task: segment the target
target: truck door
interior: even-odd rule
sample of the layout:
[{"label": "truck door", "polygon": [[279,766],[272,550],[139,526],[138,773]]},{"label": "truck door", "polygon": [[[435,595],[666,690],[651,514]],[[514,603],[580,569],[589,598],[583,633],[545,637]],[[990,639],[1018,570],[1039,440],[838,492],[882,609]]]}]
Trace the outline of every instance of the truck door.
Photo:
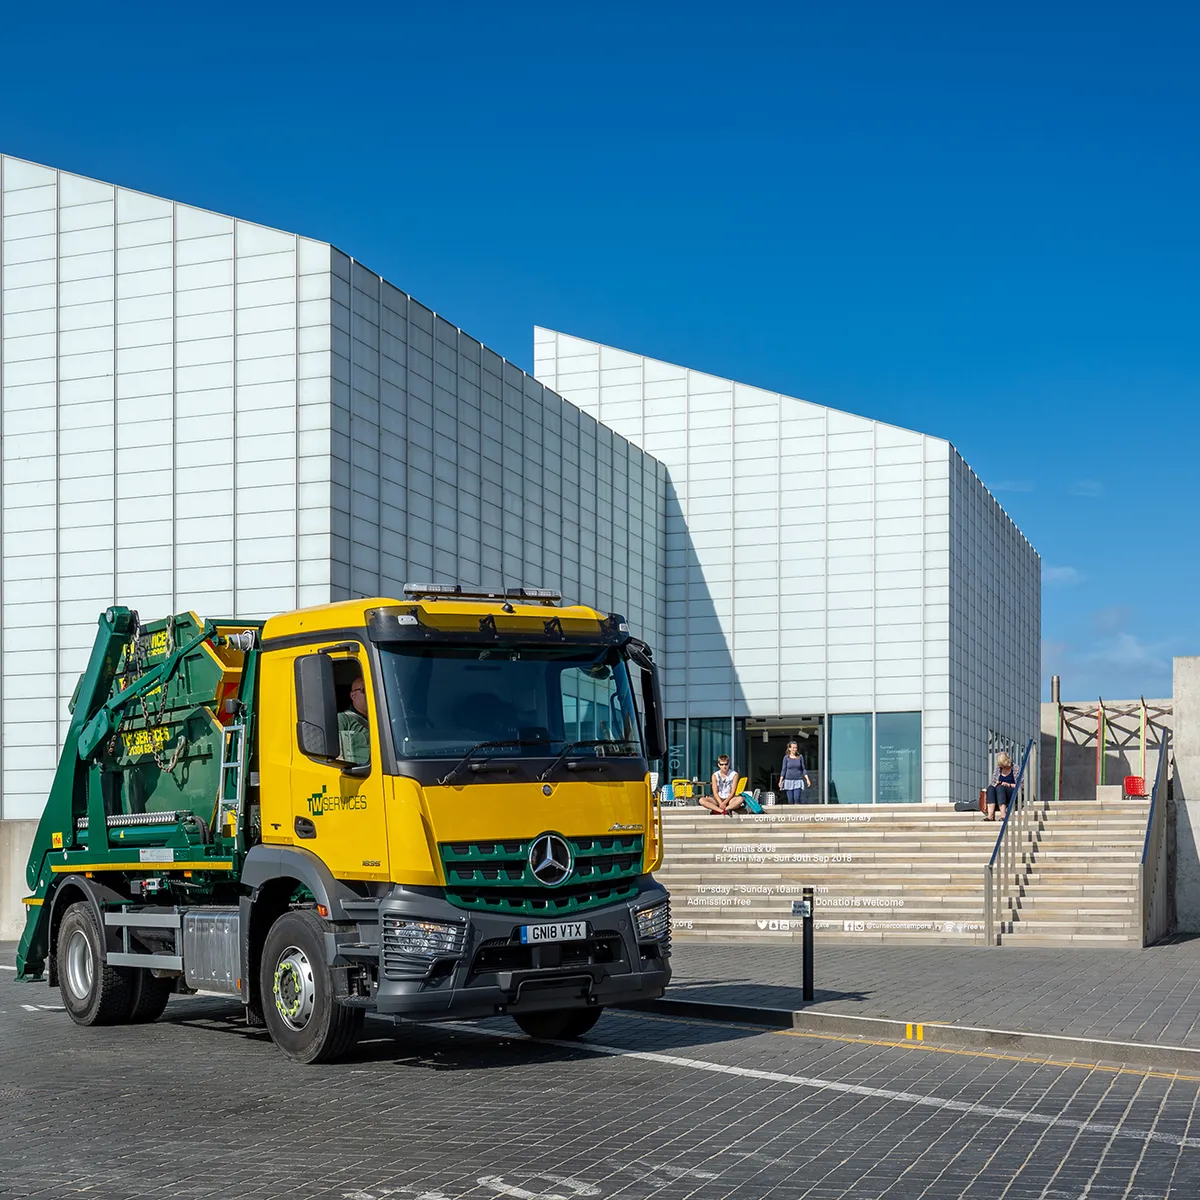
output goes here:
[{"label": "truck door", "polygon": [[[292,835],[294,844],[316,852],[337,878],[386,881],[389,875],[383,775],[380,763],[377,693],[364,648],[342,640],[323,649],[333,662],[342,762],[332,763],[308,757],[297,743],[295,716],[294,669],[287,675],[292,688],[291,769]],[[304,654],[323,652],[320,646],[304,647]]]}]

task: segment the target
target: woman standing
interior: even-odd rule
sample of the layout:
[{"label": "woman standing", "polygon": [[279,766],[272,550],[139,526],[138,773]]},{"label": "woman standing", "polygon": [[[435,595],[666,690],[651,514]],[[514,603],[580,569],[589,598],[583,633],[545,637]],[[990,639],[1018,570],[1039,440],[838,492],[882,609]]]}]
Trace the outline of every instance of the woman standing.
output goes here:
[{"label": "woman standing", "polygon": [[806,789],[812,786],[806,770],[803,757],[800,755],[797,742],[793,740],[788,743],[787,750],[782,762],[779,778],[779,794],[787,804],[802,804],[807,802]]}]

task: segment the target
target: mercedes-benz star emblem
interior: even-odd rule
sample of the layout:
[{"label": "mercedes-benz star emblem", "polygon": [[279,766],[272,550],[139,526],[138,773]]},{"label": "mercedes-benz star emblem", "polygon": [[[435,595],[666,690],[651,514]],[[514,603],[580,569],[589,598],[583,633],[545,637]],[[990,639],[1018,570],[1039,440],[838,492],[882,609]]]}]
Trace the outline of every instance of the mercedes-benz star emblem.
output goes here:
[{"label": "mercedes-benz star emblem", "polygon": [[547,833],[539,836],[533,841],[529,852],[528,861],[534,877],[543,885],[549,887],[557,887],[566,882],[573,870],[573,855],[569,845],[560,835]]}]

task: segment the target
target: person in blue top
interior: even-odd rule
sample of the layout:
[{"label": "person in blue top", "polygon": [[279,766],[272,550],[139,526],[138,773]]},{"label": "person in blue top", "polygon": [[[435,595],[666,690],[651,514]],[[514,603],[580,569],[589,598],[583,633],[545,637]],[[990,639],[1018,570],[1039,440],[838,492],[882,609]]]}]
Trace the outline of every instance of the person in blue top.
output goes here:
[{"label": "person in blue top", "polygon": [[804,760],[799,751],[797,741],[789,741],[786,753],[783,759],[779,776],[779,797],[783,803],[791,804],[815,802],[815,798],[810,802],[807,797],[811,782],[805,768]]}]

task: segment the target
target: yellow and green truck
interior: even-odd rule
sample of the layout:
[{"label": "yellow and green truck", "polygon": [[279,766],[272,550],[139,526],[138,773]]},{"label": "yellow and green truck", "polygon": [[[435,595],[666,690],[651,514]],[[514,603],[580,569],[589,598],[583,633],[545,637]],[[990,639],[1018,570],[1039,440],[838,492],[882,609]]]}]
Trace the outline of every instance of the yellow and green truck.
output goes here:
[{"label": "yellow and green truck", "polygon": [[671,977],[669,896],[651,874],[662,858],[662,825],[648,769],[665,744],[659,676],[650,650],[620,615],[560,604],[558,594],[533,588],[474,593],[457,586],[406,587],[403,599],[362,599],[291,612],[262,622],[177,615],[145,624],[127,607],[108,608],[72,702],[69,731],[27,867],[27,924],[17,952],[18,978],[59,987],[67,1012],[81,1026],[154,1020],[172,993],[215,993],[239,998],[251,1023],[264,1024],[283,1051],[300,1062],[332,1061],[352,1046],[367,1011],[389,1019],[432,1020],[510,1015],[532,1037],[571,1038],[588,1031],[606,1005],[656,999]]}]

